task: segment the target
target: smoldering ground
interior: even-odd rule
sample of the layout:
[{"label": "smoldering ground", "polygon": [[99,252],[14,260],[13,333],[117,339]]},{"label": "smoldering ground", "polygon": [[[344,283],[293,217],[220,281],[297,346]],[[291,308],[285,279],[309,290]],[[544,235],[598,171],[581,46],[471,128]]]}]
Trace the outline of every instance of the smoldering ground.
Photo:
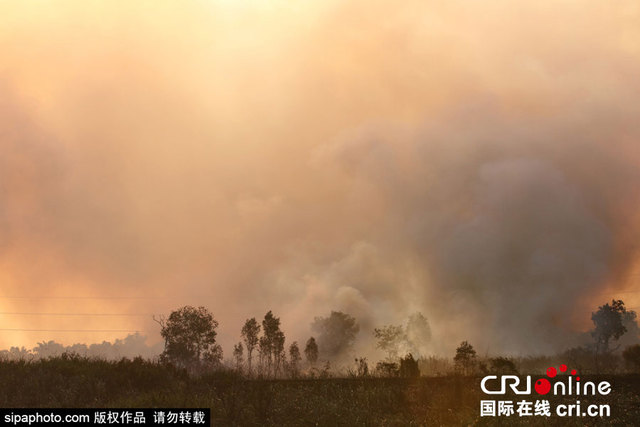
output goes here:
[{"label": "smoldering ground", "polygon": [[[498,2],[321,2],[291,8],[277,1],[239,7],[225,2],[174,4],[167,2],[93,5],[70,1],[37,11],[21,2],[3,3],[2,62],[1,274],[4,295],[41,299],[2,299],[2,310],[17,312],[77,312],[79,301],[61,296],[104,297],[82,300],[82,312],[165,313],[184,304],[206,305],[221,323],[220,338],[226,350],[238,339],[243,320],[272,310],[280,317],[289,341],[307,339],[313,317],[342,309],[361,324],[357,352],[370,352],[373,327],[400,322],[419,310],[430,320],[433,352],[450,352],[463,339],[471,340],[482,351],[543,352],[571,344],[573,335],[588,328],[591,309],[633,286],[638,226],[638,126],[639,12],[634,2],[560,2],[552,7],[527,1],[515,5]],[[157,325],[148,317],[83,318],[85,328],[142,330],[157,338]],[[32,346],[42,340],[99,342],[114,335],[8,333],[3,344]],[[78,329],[78,318],[11,317],[6,324],[15,329]],[[629,306],[640,306],[636,293],[625,298]]]}]

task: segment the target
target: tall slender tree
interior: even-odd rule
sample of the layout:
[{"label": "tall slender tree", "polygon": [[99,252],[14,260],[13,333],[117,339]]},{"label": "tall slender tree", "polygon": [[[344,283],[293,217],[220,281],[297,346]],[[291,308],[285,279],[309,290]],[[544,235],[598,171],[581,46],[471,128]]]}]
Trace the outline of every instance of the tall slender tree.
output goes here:
[{"label": "tall slender tree", "polygon": [[285,361],[285,338],[284,333],[279,329],[274,336],[273,350],[274,366],[274,371],[275,375],[278,375]]},{"label": "tall slender tree", "polygon": [[291,373],[294,378],[298,376],[299,370],[299,366],[301,358],[300,350],[296,341],[294,341],[289,348],[289,360],[291,369]]},{"label": "tall slender tree", "polygon": [[236,363],[236,368],[239,372],[241,370],[243,361],[243,347],[242,342],[238,342],[238,343],[234,345],[233,355]]},{"label": "tall slender tree", "polygon": [[263,335],[260,339],[259,343],[262,361],[266,364],[266,370],[267,374],[276,374],[281,365],[284,352],[284,345],[285,339],[284,334],[280,329],[280,319],[274,316],[270,310],[265,316],[262,322],[262,327]]},{"label": "tall slender tree", "polygon": [[248,370],[250,374],[252,370],[252,356],[254,350],[258,344],[259,340],[258,336],[260,332],[260,326],[254,317],[246,320],[241,332],[242,337],[244,341],[245,346],[247,350],[247,358]]}]

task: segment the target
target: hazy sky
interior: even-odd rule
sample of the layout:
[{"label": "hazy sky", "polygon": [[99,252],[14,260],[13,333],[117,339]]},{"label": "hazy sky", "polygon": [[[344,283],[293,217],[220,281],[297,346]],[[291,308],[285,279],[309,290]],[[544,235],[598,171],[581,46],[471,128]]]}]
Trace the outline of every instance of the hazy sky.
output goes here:
[{"label": "hazy sky", "polygon": [[[370,338],[370,327],[403,321],[413,311],[423,311],[434,332],[433,352],[450,352],[462,339],[469,339],[482,351],[547,351],[570,341],[571,332],[588,328],[592,308],[620,296],[630,307],[640,307],[638,255],[640,166],[640,7],[636,1],[477,1],[465,0],[353,1],[215,0],[205,1],[0,1],[0,297],[2,313],[128,313],[140,316],[72,316],[0,315],[3,329],[138,329],[158,341],[158,327],[146,313],[166,313],[185,304],[206,305],[220,322],[220,339],[228,355],[246,317],[262,317],[269,308],[281,317],[288,339],[307,340],[313,318],[338,308],[360,320],[363,340]],[[50,332],[0,331],[0,348],[52,339],[66,344],[124,337],[126,332]]]}]

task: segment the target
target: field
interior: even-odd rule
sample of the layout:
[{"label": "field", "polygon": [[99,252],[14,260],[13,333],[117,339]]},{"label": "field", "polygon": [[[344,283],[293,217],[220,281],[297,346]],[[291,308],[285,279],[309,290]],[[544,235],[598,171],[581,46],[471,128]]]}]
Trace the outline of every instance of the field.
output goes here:
[{"label": "field", "polygon": [[[191,378],[185,371],[141,359],[113,362],[68,356],[33,361],[0,361],[0,407],[210,407],[214,425],[260,426],[264,425],[345,426],[478,425],[539,425],[635,425],[640,418],[640,375],[618,375],[605,377],[612,383],[613,392],[607,396],[589,399],[588,403],[606,403],[612,406],[611,417],[605,419],[591,418],[559,418],[533,417],[524,419],[480,417],[480,399],[487,399],[479,389],[480,377],[446,376],[411,379],[395,378],[347,378],[248,380],[231,371],[222,371]],[[566,403],[574,403],[575,398],[566,399]],[[503,398],[518,400],[514,395]],[[560,402],[551,398],[552,405]]]}]

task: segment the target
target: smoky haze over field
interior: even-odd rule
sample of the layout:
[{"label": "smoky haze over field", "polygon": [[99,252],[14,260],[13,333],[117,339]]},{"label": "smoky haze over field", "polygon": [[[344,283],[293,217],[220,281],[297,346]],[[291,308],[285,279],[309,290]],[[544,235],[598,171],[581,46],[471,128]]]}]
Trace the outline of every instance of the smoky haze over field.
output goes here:
[{"label": "smoky haze over field", "polygon": [[[469,340],[482,352],[545,352],[574,344],[573,337],[590,326],[590,311],[613,297],[622,297],[629,307],[639,307],[637,261],[640,144],[640,9],[634,1],[533,2],[407,1],[401,5],[380,1],[321,1],[292,5],[287,1],[105,2],[64,1],[38,6],[18,1],[3,2],[0,8],[0,271],[2,313],[128,313],[136,316],[75,316],[2,315],[4,329],[98,329],[141,331],[157,342],[159,328],[150,317],[189,304],[206,306],[220,322],[220,341],[228,356],[245,319],[272,311],[281,318],[288,343],[307,339],[313,318],[339,309],[354,316],[360,324],[358,353],[372,351],[372,328],[402,321],[418,310],[428,318],[432,332],[431,352],[450,353],[462,339]],[[53,339],[66,345],[124,337],[126,332],[94,333],[3,331],[0,348]]]}]

